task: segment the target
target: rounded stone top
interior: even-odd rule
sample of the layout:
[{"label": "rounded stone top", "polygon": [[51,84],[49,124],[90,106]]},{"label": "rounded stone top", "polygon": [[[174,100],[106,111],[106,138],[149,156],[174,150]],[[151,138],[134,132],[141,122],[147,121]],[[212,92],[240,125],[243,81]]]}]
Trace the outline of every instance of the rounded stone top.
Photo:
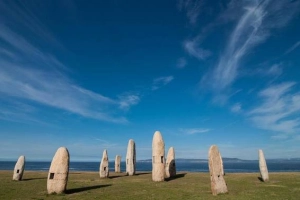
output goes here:
[{"label": "rounded stone top", "polygon": [[19,158],[20,160],[22,160],[20,159],[25,160],[25,156],[23,155],[22,154]]},{"label": "rounded stone top", "polygon": [[162,136],[160,132],[161,131],[157,131],[154,133],[153,140],[154,141],[162,140]]},{"label": "rounded stone top", "polygon": [[169,150],[170,154],[174,154],[175,153],[174,148],[175,147],[170,147]]},{"label": "rounded stone top", "polygon": [[65,147],[59,147],[56,152],[56,154],[63,155],[67,155],[65,154],[69,155],[68,149]]},{"label": "rounded stone top", "polygon": [[217,145],[211,145],[209,151],[215,150],[219,150],[218,149]]},{"label": "rounded stone top", "polygon": [[103,154],[103,156],[107,156],[107,151],[108,150],[104,149]]},{"label": "rounded stone top", "polygon": [[128,145],[133,144],[135,143],[133,139],[130,139],[128,143]]}]

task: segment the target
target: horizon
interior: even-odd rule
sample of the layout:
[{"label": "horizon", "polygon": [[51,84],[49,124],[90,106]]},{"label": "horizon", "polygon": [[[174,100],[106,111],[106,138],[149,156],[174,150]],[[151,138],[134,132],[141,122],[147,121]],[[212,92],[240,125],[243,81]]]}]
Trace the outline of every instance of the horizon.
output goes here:
[{"label": "horizon", "polygon": [[73,160],[100,160],[105,148],[112,159],[118,154],[125,158],[129,139],[134,139],[136,146],[137,160],[152,158],[152,139],[155,131],[160,131],[164,140],[166,153],[172,145],[175,149],[176,157],[199,159],[206,159],[210,145],[217,145],[223,157],[249,160],[258,159],[258,149],[262,149],[266,159],[281,158],[298,158],[300,154],[299,142],[300,138],[300,28],[297,24],[300,20],[300,1],[276,0],[249,1],[225,0],[217,3],[203,0],[189,0],[140,2],[136,0],[106,2],[92,1],[88,3],[76,0],[30,1],[0,1],[0,160],[16,160],[21,154],[30,159],[51,159],[58,148],[62,146],[67,147]]}]

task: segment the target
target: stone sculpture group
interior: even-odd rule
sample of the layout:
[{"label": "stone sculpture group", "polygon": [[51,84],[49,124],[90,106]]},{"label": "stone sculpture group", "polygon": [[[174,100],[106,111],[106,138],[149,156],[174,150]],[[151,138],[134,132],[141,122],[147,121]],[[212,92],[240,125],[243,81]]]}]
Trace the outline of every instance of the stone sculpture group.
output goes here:
[{"label": "stone sculpture group", "polygon": [[[172,177],[176,176],[175,152],[174,147],[170,147],[167,155],[167,159],[165,159],[165,144],[160,132],[156,131],[153,136],[152,147],[152,180],[155,182],[160,182]],[[57,193],[64,193],[66,190],[68,180],[70,157],[68,149],[64,147],[57,148],[57,150],[52,160],[49,170],[47,181],[47,188],[48,194]],[[212,145],[209,149],[208,156],[208,162],[211,184],[211,190],[213,195],[217,195],[221,193],[228,193],[227,185],[224,178],[225,175],[222,157],[216,145]],[[134,140],[130,139],[128,143],[126,158],[126,175],[133,176],[136,172],[136,148]],[[12,180],[21,181],[23,176],[25,165],[25,156],[21,155],[18,159],[15,166]],[[100,178],[109,178],[109,163],[107,150],[105,149],[103,153],[99,169],[99,174]],[[259,153],[259,167],[262,181],[267,182],[269,178],[266,161],[262,150],[260,148]],[[121,173],[121,156],[116,155],[115,160],[115,173]]]}]

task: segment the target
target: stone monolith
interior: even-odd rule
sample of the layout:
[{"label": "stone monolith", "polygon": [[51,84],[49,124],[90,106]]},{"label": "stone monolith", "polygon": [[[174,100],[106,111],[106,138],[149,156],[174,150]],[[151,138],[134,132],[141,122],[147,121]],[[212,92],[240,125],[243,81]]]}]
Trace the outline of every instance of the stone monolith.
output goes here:
[{"label": "stone monolith", "polygon": [[134,140],[130,139],[128,143],[127,153],[126,158],[126,171],[127,175],[131,176],[135,174],[136,168],[136,151],[135,144]]},{"label": "stone monolith", "polygon": [[69,154],[68,149],[64,147],[60,147],[56,152],[52,160],[49,171],[48,175],[47,184],[47,188],[48,194],[55,193],[59,194],[60,193],[64,193],[66,189],[68,180],[69,166],[69,162],[70,158]]},{"label": "stone monolith", "polygon": [[223,169],[222,171],[223,166],[222,165],[222,159],[220,155],[220,153],[217,146],[216,145],[212,145],[209,150],[209,155],[208,153],[209,161],[209,167],[211,183],[211,190],[213,195],[216,195],[222,193],[227,193],[228,191],[227,186],[222,173]]},{"label": "stone monolith", "polygon": [[99,172],[100,178],[108,178],[109,176],[109,164],[107,151],[106,148],[103,152],[103,154],[100,166]]},{"label": "stone monolith", "polygon": [[23,175],[25,166],[25,155],[24,157],[23,155],[19,157],[15,165],[13,176],[13,180],[19,181],[22,180]]},{"label": "stone monolith", "polygon": [[152,180],[157,182],[164,181],[165,167],[165,147],[163,139],[161,133],[158,131],[157,130],[154,134],[153,138],[152,147]]},{"label": "stone monolith", "polygon": [[115,163],[115,171],[116,173],[120,173],[121,171],[121,166],[120,168],[121,162],[121,156],[117,155],[116,154]]},{"label": "stone monolith", "polygon": [[269,181],[269,176],[266,162],[263,151],[260,148],[259,153],[259,167],[262,180],[265,182]]},{"label": "stone monolith", "polygon": [[165,178],[167,178],[174,177],[176,174],[175,156],[175,151],[173,147],[170,147],[167,155],[165,170]]}]

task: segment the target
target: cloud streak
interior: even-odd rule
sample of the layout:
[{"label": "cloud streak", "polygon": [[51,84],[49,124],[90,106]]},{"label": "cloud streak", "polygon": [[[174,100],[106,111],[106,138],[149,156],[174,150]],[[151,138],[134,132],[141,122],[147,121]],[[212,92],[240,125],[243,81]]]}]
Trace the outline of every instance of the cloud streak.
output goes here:
[{"label": "cloud streak", "polygon": [[153,91],[158,89],[170,83],[174,78],[173,76],[167,76],[165,77],[160,77],[153,80],[152,89]]},{"label": "cloud streak", "polygon": [[186,15],[189,20],[190,23],[192,24],[196,24],[199,16],[201,12],[200,12],[203,6],[203,1],[201,0],[180,0],[178,4],[179,10],[181,11],[185,10],[186,11]]},{"label": "cloud streak", "polygon": [[184,42],[184,48],[187,52],[190,55],[200,60],[204,60],[212,54],[211,52],[200,47],[200,42],[197,38],[193,40],[188,40]]},{"label": "cloud streak", "polygon": [[[6,48],[1,52],[10,52],[9,57],[0,54],[0,67],[1,71],[0,78],[0,88],[1,98],[13,98],[19,101],[27,101],[60,109],[89,118],[117,123],[126,123],[128,120],[119,113],[120,109],[128,110],[133,105],[139,103],[139,97],[135,95],[125,95],[118,99],[113,99],[94,92],[81,87],[68,78],[62,69],[68,69],[55,56],[42,51],[20,35],[17,34],[4,25],[0,25],[0,40],[6,44]],[[1,115],[3,117],[8,115]],[[18,59],[13,59],[15,57]]]},{"label": "cloud streak", "polygon": [[300,130],[300,119],[298,113],[300,113],[300,92],[293,92],[293,89],[297,83],[293,82],[286,82],[281,84],[273,85],[263,90],[259,94],[259,96],[262,101],[262,103],[248,113],[251,121],[259,128],[266,130],[273,131],[277,133],[284,134],[290,134],[295,133]]},{"label": "cloud streak", "polygon": [[[237,20],[236,26],[234,28],[229,37],[228,42],[222,54],[220,55],[219,60],[215,67],[203,77],[202,82],[203,83],[210,86],[216,93],[221,93],[229,89],[239,75],[239,69],[243,63],[243,59],[252,49],[266,40],[271,35],[271,29],[280,28],[286,25],[299,10],[300,5],[299,1],[275,0],[274,1],[266,0],[262,1],[231,1],[230,5],[230,9],[234,8],[239,11],[242,7],[241,15],[231,16],[231,18]],[[240,11],[236,12],[240,14]]]},{"label": "cloud streak", "polygon": [[300,41],[297,42],[285,52],[285,56],[286,55],[290,53],[300,46]]},{"label": "cloud streak", "polygon": [[179,131],[183,133],[188,135],[192,135],[202,133],[206,133],[210,131],[211,131],[211,129],[203,128],[185,128],[187,129],[182,128],[184,129],[179,129]]}]

